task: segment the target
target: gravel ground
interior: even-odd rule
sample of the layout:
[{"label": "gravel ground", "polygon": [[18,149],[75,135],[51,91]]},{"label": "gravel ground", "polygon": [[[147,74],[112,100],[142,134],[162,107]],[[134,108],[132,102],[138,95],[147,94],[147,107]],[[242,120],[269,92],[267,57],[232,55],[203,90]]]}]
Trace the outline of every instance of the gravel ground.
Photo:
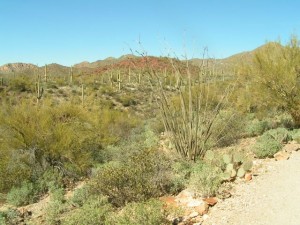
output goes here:
[{"label": "gravel ground", "polygon": [[289,160],[277,161],[273,160],[266,162],[260,170],[259,175],[254,177],[252,181],[236,185],[233,197],[220,202],[210,210],[209,217],[201,224],[206,225],[278,225],[300,225],[300,151],[297,152],[293,152]]}]

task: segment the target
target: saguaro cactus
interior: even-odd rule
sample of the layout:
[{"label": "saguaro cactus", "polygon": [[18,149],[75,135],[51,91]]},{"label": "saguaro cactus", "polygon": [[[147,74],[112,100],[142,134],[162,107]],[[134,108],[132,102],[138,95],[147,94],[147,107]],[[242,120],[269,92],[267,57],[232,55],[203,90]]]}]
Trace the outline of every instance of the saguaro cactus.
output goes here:
[{"label": "saguaro cactus", "polygon": [[39,101],[42,97],[44,89],[40,87],[40,76],[38,76],[38,79],[36,83],[36,93],[37,103],[39,103]]},{"label": "saguaro cactus", "polygon": [[131,71],[129,66],[128,77],[128,81],[130,84],[131,80]]},{"label": "saguaro cactus", "polygon": [[119,70],[118,75],[117,81],[118,83],[118,88],[120,92],[121,89],[121,81],[122,83],[121,78],[121,73]]},{"label": "saguaro cactus", "polygon": [[82,98],[82,106],[84,106],[84,86],[83,82],[81,86]]},{"label": "saguaro cactus", "polygon": [[43,69],[45,69],[44,74],[44,78],[46,83],[48,81],[47,68],[47,64],[45,64],[45,68]]},{"label": "saguaro cactus", "polygon": [[70,82],[72,85],[73,81],[73,68],[71,65],[69,74],[70,76]]}]

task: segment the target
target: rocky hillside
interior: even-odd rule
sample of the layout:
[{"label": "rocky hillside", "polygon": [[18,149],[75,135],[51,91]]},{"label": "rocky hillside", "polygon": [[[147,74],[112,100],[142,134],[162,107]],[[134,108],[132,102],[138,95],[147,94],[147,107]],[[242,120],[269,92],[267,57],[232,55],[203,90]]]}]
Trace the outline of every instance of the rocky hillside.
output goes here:
[{"label": "rocky hillside", "polygon": [[26,63],[9,63],[7,64],[6,64],[2,66],[0,66],[0,72],[8,73],[13,72],[23,72],[28,70],[32,70],[36,68],[37,68],[37,66],[32,64]]}]

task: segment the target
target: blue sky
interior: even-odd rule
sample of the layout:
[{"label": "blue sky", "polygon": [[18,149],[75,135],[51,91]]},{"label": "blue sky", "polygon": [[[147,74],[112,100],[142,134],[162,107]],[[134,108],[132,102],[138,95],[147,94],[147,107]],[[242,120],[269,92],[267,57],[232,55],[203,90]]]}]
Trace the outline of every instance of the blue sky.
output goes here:
[{"label": "blue sky", "polygon": [[267,42],[280,39],[285,43],[292,34],[300,34],[300,1],[294,0],[200,0],[117,0],[16,0],[0,0],[0,65],[11,62],[28,62],[41,65],[54,62],[66,65],[70,65],[83,61],[94,61],[111,56],[116,57],[129,53],[131,48],[135,50],[141,50],[140,42],[149,55],[164,55],[175,52],[178,57],[187,52],[188,57],[200,57],[203,49],[207,46],[212,57],[223,58],[242,51],[251,50]]}]

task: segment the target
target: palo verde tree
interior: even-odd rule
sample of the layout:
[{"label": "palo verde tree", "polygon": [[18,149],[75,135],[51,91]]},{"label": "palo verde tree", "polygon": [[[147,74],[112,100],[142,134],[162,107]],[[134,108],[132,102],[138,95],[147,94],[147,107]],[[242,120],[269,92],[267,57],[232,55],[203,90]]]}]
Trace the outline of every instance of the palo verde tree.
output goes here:
[{"label": "palo verde tree", "polygon": [[248,71],[248,76],[250,79],[251,89],[255,95],[256,99],[261,100],[262,104],[267,107],[272,106],[285,109],[292,117],[296,126],[300,127],[300,47],[298,37],[293,36],[287,44],[283,46],[278,42],[272,42],[267,44],[256,52],[253,62],[253,64]]}]

